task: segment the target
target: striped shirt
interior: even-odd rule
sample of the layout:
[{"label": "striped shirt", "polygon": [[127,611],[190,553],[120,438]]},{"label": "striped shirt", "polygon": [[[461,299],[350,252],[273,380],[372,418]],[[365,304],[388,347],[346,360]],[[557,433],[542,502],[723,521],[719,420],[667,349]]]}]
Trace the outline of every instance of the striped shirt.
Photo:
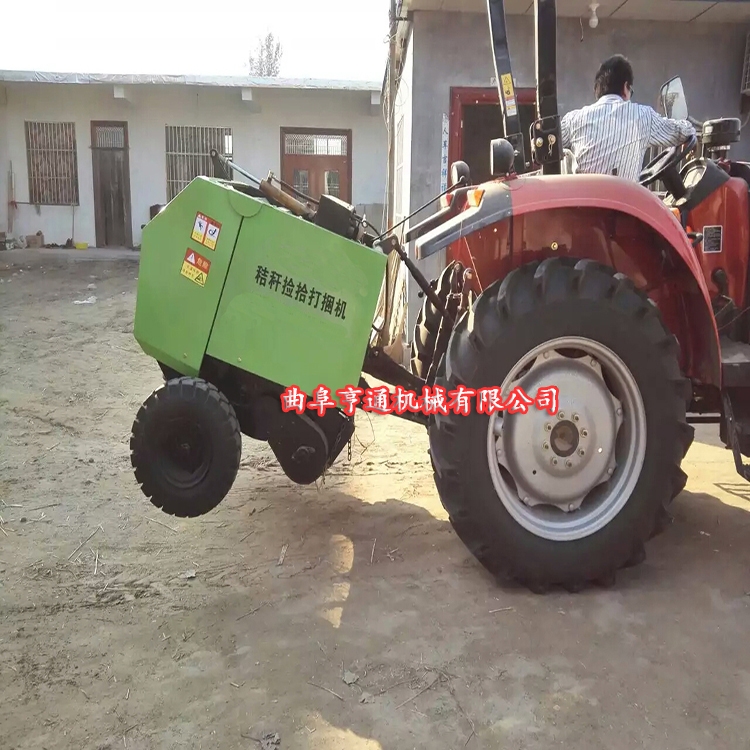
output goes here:
[{"label": "striped shirt", "polygon": [[614,174],[627,180],[638,181],[647,149],[651,147],[665,148],[681,144],[696,132],[688,121],[681,121],[664,118],[651,107],[624,100],[619,95],[605,95],[593,104],[566,114],[561,121],[563,148],[571,150],[577,163],[576,173],[595,174]]}]

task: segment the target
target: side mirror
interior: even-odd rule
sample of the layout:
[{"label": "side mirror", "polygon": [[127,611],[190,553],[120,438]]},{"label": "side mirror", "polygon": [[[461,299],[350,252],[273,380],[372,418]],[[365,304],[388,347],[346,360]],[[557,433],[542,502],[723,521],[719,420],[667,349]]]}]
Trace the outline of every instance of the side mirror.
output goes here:
[{"label": "side mirror", "polygon": [[682,82],[680,77],[675,77],[663,85],[660,92],[660,108],[663,114],[670,119],[685,120],[688,118],[688,109],[686,99]]}]

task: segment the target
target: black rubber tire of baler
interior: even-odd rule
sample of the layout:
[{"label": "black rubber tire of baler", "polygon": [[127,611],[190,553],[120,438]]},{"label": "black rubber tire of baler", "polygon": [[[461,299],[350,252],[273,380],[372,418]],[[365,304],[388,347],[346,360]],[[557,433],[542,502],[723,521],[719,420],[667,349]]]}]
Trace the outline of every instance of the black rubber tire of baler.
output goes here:
[{"label": "black rubber tire of baler", "polygon": [[589,260],[555,258],[521,267],[485,290],[469,313],[458,322],[435,382],[450,391],[460,383],[471,388],[499,385],[516,362],[537,345],[559,336],[580,335],[599,341],[617,353],[633,373],[641,392],[647,416],[647,450],[641,475],[628,503],[606,527],[583,539],[566,542],[549,541],[527,531],[512,518],[494,490],[487,458],[487,415],[432,416],[429,430],[431,458],[438,492],[455,531],[475,558],[491,573],[501,579],[513,579],[540,593],[558,585],[576,592],[590,583],[612,585],[618,569],[635,565],[645,558],[644,543],[667,524],[669,505],[685,484],[681,463],[693,439],[694,429],[686,422],[686,408],[691,396],[691,384],[679,371],[677,339],[666,328],[657,307],[622,274]]},{"label": "black rubber tire of baler", "polygon": [[[153,505],[169,515],[186,518],[192,518],[204,515],[218,506],[230,490],[238,473],[242,448],[240,427],[234,409],[227,399],[214,385],[197,378],[181,377],[169,381],[153,392],[140,408],[133,425],[130,443],[132,465],[141,490]],[[164,459],[160,451],[159,430],[166,420],[187,417],[199,425],[210,442],[211,448],[210,462],[206,474],[196,486],[182,487],[175,484],[164,469]]]},{"label": "black rubber tire of baler", "polygon": [[[411,351],[410,367],[412,374],[419,378],[426,379],[433,358],[442,315],[426,296],[416,321]],[[440,300],[446,303],[450,289],[450,278],[453,267],[450,263],[443,271],[438,279],[430,282],[430,286],[435,290]]]}]

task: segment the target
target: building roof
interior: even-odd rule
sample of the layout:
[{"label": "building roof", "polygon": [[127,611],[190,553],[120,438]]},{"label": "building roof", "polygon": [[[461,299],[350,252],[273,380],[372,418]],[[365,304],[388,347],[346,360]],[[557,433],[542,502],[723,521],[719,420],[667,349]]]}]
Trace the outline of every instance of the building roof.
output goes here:
[{"label": "building roof", "polygon": [[0,82],[75,84],[144,85],[180,85],[247,88],[291,89],[358,91],[380,91],[382,85],[376,82],[355,80],[344,80],[281,78],[233,76],[178,75],[142,74],[117,74],[0,70]]},{"label": "building roof", "polygon": [[[597,13],[599,19],[667,21],[674,22],[721,23],[745,23],[750,21],[750,3],[745,0],[595,0],[598,4]],[[486,13],[486,0],[400,0],[399,15],[406,14],[412,11],[454,11]],[[557,0],[557,16],[562,17],[589,17],[591,0]],[[534,0],[505,0],[505,10],[508,15],[534,16]]]}]

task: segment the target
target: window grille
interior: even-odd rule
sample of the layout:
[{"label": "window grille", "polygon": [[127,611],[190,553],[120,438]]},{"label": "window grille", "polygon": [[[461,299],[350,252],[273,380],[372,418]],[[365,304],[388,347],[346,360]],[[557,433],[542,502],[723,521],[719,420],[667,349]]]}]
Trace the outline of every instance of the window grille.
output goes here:
[{"label": "window grille", "polygon": [[288,133],[285,136],[285,154],[292,155],[347,156],[348,144],[348,139],[346,135],[336,135]]},{"label": "window grille", "polygon": [[210,150],[215,149],[226,158],[233,159],[232,128],[181,126],[166,126],[167,198],[169,202],[197,176],[215,177]]},{"label": "window grille", "polygon": [[79,205],[79,193],[77,163],[77,153],[74,123],[58,122],[25,122],[25,129],[28,169],[29,191],[29,202],[36,205]]}]

